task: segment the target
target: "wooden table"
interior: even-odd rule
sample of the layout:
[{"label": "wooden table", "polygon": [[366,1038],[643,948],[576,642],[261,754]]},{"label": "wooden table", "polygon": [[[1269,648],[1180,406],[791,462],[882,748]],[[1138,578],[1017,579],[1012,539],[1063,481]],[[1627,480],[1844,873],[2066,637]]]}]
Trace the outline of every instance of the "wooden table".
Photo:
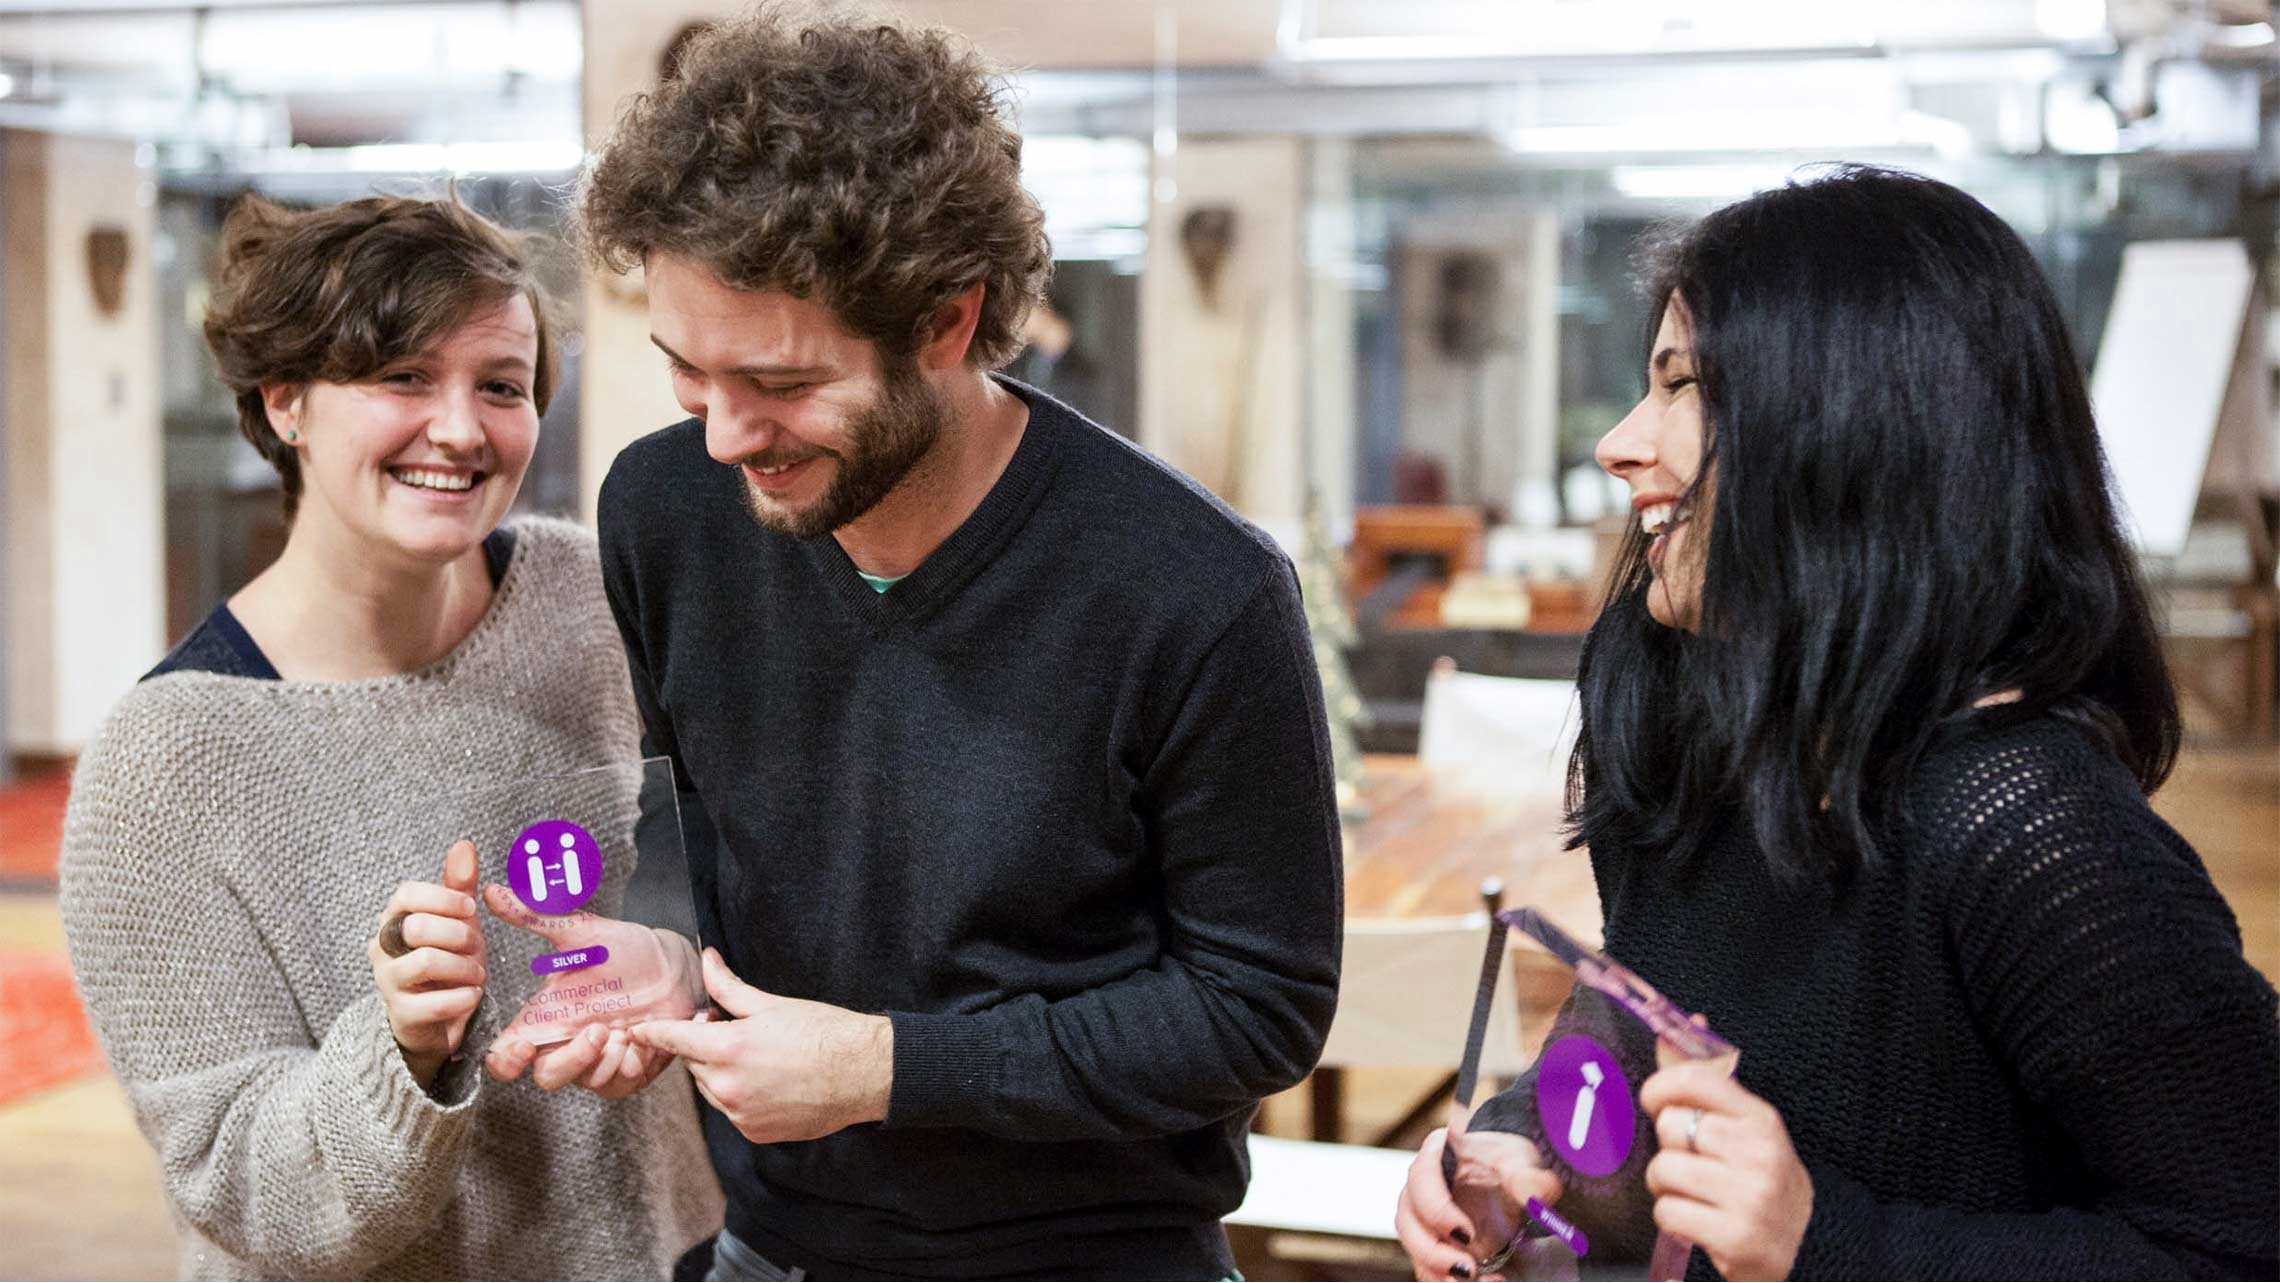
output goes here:
[{"label": "wooden table", "polygon": [[[1362,792],[1367,815],[1345,829],[1345,895],[1347,920],[1419,918],[1462,915],[1482,909],[1481,885],[1491,877],[1503,882],[1502,906],[1533,905],[1594,947],[1601,940],[1601,914],[1586,852],[1564,850],[1562,789],[1555,777],[1521,778],[1428,767],[1411,755],[1373,755],[1367,758]],[[1316,1140],[1342,1139],[1344,1071],[1326,1066],[1312,1076],[1313,1134]],[[1429,1097],[1411,1117],[1435,1104]],[[1564,979],[1551,992],[1565,993]]]},{"label": "wooden table", "polygon": [[1368,815],[1345,829],[1345,901],[1349,918],[1412,918],[1462,914],[1481,909],[1480,887],[1491,876],[1503,881],[1505,907],[1537,904],[1568,930],[1597,945],[1600,927],[1598,902],[1586,852],[1564,850],[1564,801],[1557,780],[1515,780],[1424,766],[1416,756],[1387,754],[1366,757],[1362,794]]}]

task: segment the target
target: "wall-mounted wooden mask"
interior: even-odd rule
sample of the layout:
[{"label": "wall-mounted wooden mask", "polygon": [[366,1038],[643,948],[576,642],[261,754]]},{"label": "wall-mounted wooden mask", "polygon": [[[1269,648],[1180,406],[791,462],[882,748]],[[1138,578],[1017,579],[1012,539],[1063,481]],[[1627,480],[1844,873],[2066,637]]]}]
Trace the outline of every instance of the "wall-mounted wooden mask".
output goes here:
[{"label": "wall-mounted wooden mask", "polygon": [[1186,213],[1180,226],[1180,240],[1185,257],[1195,276],[1199,292],[1206,307],[1216,309],[1218,305],[1218,281],[1235,242],[1237,212],[1233,206],[1221,204],[1195,206]]},{"label": "wall-mounted wooden mask", "polygon": [[91,290],[100,314],[105,318],[116,317],[123,306],[125,277],[129,259],[129,239],[125,229],[116,225],[105,224],[92,227],[86,234],[86,252]]}]

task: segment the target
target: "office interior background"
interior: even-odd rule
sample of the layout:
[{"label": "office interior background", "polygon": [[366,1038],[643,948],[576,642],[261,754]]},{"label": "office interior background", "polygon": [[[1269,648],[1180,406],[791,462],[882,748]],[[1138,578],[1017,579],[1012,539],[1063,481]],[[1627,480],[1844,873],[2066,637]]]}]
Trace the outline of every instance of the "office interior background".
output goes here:
[{"label": "office interior background", "polygon": [[[2243,0],[883,0],[869,7],[960,30],[1010,74],[1028,184],[1045,211],[1057,261],[1050,295],[1013,370],[1190,473],[1283,542],[1304,571],[1349,795],[1349,913],[1362,944],[1397,958],[1347,999],[1389,1052],[1351,1055],[1266,1109],[1261,1134],[1327,1148],[1265,1158],[1239,1244],[1250,1277],[1403,1277],[1377,1150],[1414,1148],[1462,1035],[1418,989],[1469,946],[1484,878],[1590,919],[1589,871],[1557,852],[1544,747],[1528,741],[1532,685],[1570,679],[1627,506],[1592,463],[1592,446],[1639,395],[1644,318],[1632,271],[1641,237],[1835,159],[1893,164],[1960,184],[2010,222],[2032,247],[2067,313],[2166,631],[2191,734],[2183,766],[2154,804],[2196,844],[2236,910],[2253,963],[2280,976],[2280,755],[2275,752],[2280,451],[2273,307],[2280,194],[2274,6]],[[443,188],[510,226],[556,231],[580,160],[689,27],[736,11],[730,0],[205,0],[0,0],[0,1042],[0,1277],[167,1277],[174,1253],[153,1162],[76,1009],[55,913],[54,853],[71,760],[120,693],[283,546],[275,475],[242,439],[198,335],[223,214],[246,191],[304,203]],[[564,251],[548,267],[570,323],[566,375],[517,507],[587,520],[614,452],[680,416],[645,328],[640,280],[595,276]],[[1535,773],[1527,798],[1467,786],[1500,751]],[[1377,924],[1453,924],[1440,956],[1409,934]]]}]

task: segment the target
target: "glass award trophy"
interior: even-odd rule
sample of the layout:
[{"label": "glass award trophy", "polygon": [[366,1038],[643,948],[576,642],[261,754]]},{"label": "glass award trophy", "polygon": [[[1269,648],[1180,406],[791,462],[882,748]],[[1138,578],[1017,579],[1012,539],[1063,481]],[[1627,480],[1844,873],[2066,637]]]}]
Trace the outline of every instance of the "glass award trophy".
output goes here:
[{"label": "glass award trophy", "polygon": [[468,1043],[479,1046],[508,1035],[541,1047],[569,1040],[592,1024],[621,1028],[649,1019],[686,1019],[707,1003],[696,952],[694,920],[671,763],[661,757],[482,786],[450,796],[451,840],[470,839],[477,849],[489,983]]},{"label": "glass award trophy", "polygon": [[[1659,1066],[1688,1058],[1737,1062],[1739,1052],[1619,963],[1575,940],[1532,907],[1495,914],[1456,1092],[1459,1116],[1471,1115],[1465,1127],[1454,1126],[1443,1164],[1453,1194],[1475,1222],[1477,1243],[1508,1245],[1481,1270],[1514,1278],[1675,1280],[1684,1277],[1692,1243],[1657,1230],[1643,1172],[1658,1149],[1654,1120],[1636,1105],[1636,1091]],[[1510,1089],[1474,1109],[1480,1054],[1504,965],[1508,930],[1515,930],[1573,972],[1575,984],[1554,1019],[1535,1062]],[[1468,1132],[1511,1132],[1525,1137],[1563,1185],[1555,1207],[1531,1198],[1525,1207],[1508,1207],[1498,1188],[1469,1181],[1460,1170]]]}]

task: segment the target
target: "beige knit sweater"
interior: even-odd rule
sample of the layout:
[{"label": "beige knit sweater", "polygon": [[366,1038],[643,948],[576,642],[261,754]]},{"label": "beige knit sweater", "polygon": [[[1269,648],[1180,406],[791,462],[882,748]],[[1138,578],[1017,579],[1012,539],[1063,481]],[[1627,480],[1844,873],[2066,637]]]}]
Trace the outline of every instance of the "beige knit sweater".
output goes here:
[{"label": "beige knit sweater", "polygon": [[[685,1070],[679,1066],[626,1101],[487,1081],[473,1056],[447,1065],[431,1094],[410,1077],[392,1038],[364,953],[382,907],[400,880],[439,881],[447,843],[471,824],[497,829],[518,817],[468,815],[468,790],[635,757],[638,740],[623,652],[604,603],[593,537],[566,522],[521,522],[513,556],[485,619],[449,656],[412,675],[348,682],[276,682],[179,671],[143,683],[122,699],[80,761],[65,828],[61,899],[75,974],[106,1051],[160,1160],[191,1278],[666,1278],[677,1255],[721,1225],[721,1198],[701,1140]],[[501,983],[538,950],[537,941],[484,915],[493,984],[466,1040],[477,1055],[512,1013]],[[614,866],[591,908],[611,913],[626,872]]]}]

